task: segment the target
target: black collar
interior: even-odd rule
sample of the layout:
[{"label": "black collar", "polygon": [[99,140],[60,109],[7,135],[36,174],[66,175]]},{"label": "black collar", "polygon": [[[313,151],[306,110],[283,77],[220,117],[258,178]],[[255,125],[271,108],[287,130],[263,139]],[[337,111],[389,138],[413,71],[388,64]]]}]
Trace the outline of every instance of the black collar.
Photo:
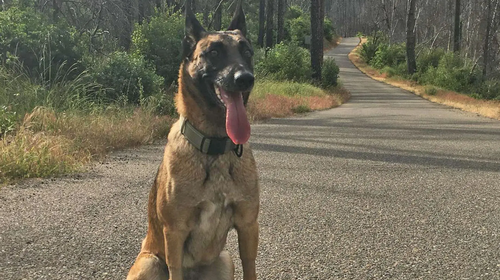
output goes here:
[{"label": "black collar", "polygon": [[221,155],[231,151],[234,151],[238,157],[241,157],[243,152],[243,146],[234,144],[229,137],[222,137],[218,138],[214,137],[207,137],[198,130],[185,118],[181,116],[180,118],[182,122],[181,128],[181,132],[190,143],[200,151],[205,154],[212,155]]}]

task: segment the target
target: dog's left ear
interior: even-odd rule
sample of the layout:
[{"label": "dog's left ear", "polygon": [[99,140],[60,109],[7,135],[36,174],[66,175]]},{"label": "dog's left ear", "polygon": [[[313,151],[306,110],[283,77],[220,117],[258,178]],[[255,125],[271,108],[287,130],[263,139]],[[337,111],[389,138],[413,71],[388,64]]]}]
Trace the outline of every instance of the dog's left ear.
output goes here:
[{"label": "dog's left ear", "polygon": [[247,32],[245,16],[244,11],[243,13],[242,0],[238,1],[238,6],[237,6],[231,23],[229,27],[228,28],[229,32],[231,30],[240,30],[245,38]]},{"label": "dog's left ear", "polygon": [[202,26],[200,22],[198,21],[191,8],[191,0],[187,0],[185,6],[185,10],[186,14],[185,15],[186,19],[185,24],[185,36],[183,41],[183,45],[184,57],[189,57],[194,50],[198,41],[205,35],[206,31]]}]

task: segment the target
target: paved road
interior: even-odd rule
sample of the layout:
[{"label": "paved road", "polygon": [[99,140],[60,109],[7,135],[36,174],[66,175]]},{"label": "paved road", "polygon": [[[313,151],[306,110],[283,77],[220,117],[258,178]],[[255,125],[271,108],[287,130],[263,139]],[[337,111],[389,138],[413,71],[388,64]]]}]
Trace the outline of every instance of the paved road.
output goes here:
[{"label": "paved road", "polygon": [[[350,102],[338,108],[297,118],[277,119],[253,127],[252,143],[260,172],[262,197],[261,221],[261,241],[258,265],[260,279],[500,279],[500,122],[487,119],[431,103],[404,91],[369,79],[354,68],[347,58],[347,53],[356,45],[357,39],[347,39],[328,55],[335,57],[341,68],[341,79],[353,95]],[[123,279],[139,248],[139,244],[145,233],[146,219],[145,212],[147,193],[162,154],[162,145],[153,145],[112,154],[106,162],[94,165],[88,173],[61,179],[30,181],[0,190],[0,279]],[[235,255],[235,234],[231,234],[228,246]]]}]

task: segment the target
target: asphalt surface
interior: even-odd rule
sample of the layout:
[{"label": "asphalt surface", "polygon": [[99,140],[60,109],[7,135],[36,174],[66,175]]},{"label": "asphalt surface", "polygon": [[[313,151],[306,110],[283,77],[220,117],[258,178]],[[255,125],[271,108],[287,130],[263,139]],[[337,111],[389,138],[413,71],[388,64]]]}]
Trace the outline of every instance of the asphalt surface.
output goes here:
[{"label": "asphalt surface", "polygon": [[[339,47],[327,54],[338,61],[344,86],[352,92],[352,99],[341,107],[296,118],[276,119],[252,127],[252,143],[261,178],[261,241],[259,249],[258,270],[261,279],[500,279],[500,122],[431,103],[403,90],[372,80],[359,72],[348,60],[347,53],[358,43],[357,39],[346,38]],[[159,144],[113,153],[105,162],[94,164],[88,172],[60,179],[27,181],[0,189],[0,279],[124,279],[138,251],[146,230],[146,204],[148,192],[162,155],[163,146]],[[236,259],[236,234],[230,233],[228,248]],[[236,275],[241,279],[239,268]]]}]

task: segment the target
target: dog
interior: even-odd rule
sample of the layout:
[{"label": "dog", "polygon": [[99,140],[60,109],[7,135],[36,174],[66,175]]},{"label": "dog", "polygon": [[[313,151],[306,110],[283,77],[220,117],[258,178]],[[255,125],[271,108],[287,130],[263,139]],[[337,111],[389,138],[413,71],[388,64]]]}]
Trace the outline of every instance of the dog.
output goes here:
[{"label": "dog", "polygon": [[129,272],[127,280],[234,280],[234,264],[228,252],[224,250],[228,233],[233,228],[237,230],[240,256],[245,280],[255,280],[258,239],[259,186],[256,165],[252,152],[247,142],[250,136],[250,128],[245,109],[254,84],[253,65],[253,49],[246,35],[246,23],[240,0],[228,31],[206,32],[186,3],[186,14],[185,37],[183,41],[183,60],[179,73],[179,89],[175,99],[180,119],[172,126],[165,149],[164,156],[149,196],[148,207],[148,229],[139,254]]}]

